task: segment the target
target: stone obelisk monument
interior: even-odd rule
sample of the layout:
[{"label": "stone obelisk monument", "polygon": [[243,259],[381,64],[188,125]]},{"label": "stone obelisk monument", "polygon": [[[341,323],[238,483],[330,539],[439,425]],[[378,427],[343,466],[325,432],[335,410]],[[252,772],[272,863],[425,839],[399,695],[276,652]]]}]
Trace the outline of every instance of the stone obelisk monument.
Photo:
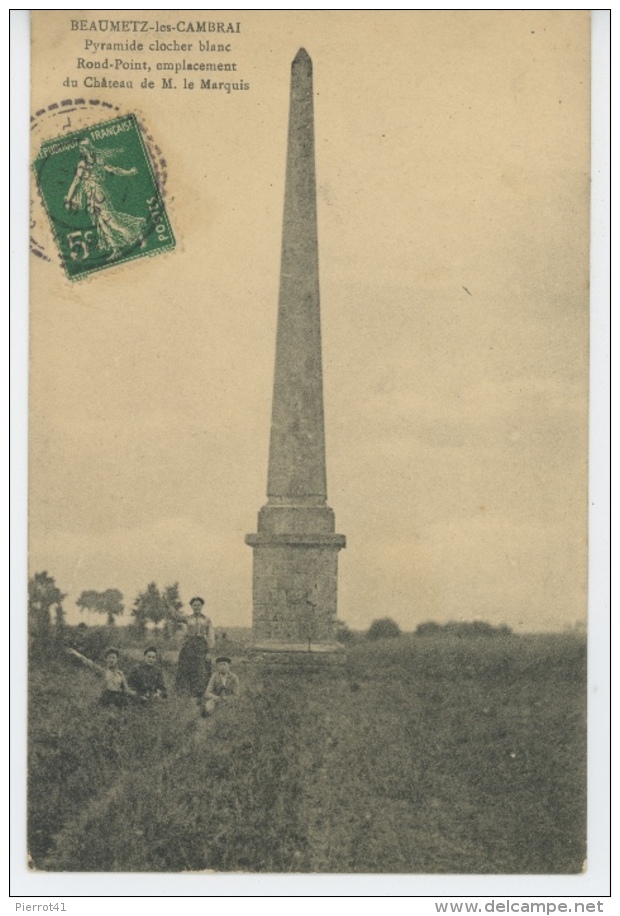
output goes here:
[{"label": "stone obelisk monument", "polygon": [[345,546],[345,537],[335,533],[334,513],[327,503],[320,319],[313,106],[312,63],[305,49],[299,49],[292,66],[279,302],[267,494],[267,503],[259,512],[257,533],[246,536],[246,541],[254,550],[253,595],[253,637],[256,648],[287,653],[310,653],[327,656],[341,649],[336,640],[338,551]]}]

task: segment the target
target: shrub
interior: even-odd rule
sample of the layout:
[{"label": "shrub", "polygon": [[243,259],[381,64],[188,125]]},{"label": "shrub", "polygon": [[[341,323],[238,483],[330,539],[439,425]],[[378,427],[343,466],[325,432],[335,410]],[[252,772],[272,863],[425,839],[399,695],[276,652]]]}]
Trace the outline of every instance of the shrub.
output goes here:
[{"label": "shrub", "polygon": [[373,621],[367,633],[367,638],[373,640],[399,637],[401,634],[400,628],[396,622],[389,618],[384,618]]},{"label": "shrub", "polygon": [[441,633],[443,629],[441,625],[432,621],[425,622],[418,625],[415,632],[419,636],[433,636]]},{"label": "shrub", "polygon": [[75,649],[88,658],[100,664],[103,664],[104,654],[107,648],[112,644],[116,645],[116,641],[108,631],[108,628],[104,626],[98,626],[81,629],[75,628],[71,628],[68,632],[65,638],[65,643]]},{"label": "shrub", "polygon": [[351,643],[355,641],[356,635],[344,621],[337,621],[337,628],[336,637],[339,643]]},{"label": "shrub", "polygon": [[426,636],[449,635],[460,637],[483,637],[512,636],[513,632],[510,627],[503,625],[495,626],[484,621],[475,620],[473,621],[450,621],[443,625],[430,621],[418,625],[415,632],[417,636]]},{"label": "shrub", "polygon": [[510,628],[504,625],[496,627],[484,621],[477,620],[469,621],[449,622],[445,624],[444,631],[459,637],[491,637],[512,635]]}]

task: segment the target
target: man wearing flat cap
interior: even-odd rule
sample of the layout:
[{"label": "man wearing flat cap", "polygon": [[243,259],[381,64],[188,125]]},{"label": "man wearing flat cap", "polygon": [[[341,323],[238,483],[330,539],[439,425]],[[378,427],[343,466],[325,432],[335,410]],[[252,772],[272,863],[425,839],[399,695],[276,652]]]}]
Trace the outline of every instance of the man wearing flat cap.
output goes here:
[{"label": "man wearing flat cap", "polygon": [[239,695],[240,684],[237,675],[230,671],[231,659],[227,656],[218,656],[216,660],[216,670],[210,679],[203,698],[201,706],[202,715],[206,717],[212,714],[218,704],[229,701]]}]

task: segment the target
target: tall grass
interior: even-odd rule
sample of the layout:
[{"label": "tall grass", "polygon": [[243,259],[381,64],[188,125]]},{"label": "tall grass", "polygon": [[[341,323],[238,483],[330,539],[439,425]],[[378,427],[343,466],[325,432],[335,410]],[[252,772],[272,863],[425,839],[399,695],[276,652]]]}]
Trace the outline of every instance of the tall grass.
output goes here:
[{"label": "tall grass", "polygon": [[91,674],[57,662],[52,693],[42,670],[32,670],[30,848],[35,867],[52,870],[135,871],[355,872],[572,873],[580,871],[585,855],[585,643],[579,638],[541,637],[467,641],[443,637],[422,639],[406,638],[353,646],[340,674],[272,671],[254,662],[237,666],[245,689],[241,698],[205,722],[190,701],[174,696],[158,707],[109,713],[94,707],[98,685],[90,685]]}]

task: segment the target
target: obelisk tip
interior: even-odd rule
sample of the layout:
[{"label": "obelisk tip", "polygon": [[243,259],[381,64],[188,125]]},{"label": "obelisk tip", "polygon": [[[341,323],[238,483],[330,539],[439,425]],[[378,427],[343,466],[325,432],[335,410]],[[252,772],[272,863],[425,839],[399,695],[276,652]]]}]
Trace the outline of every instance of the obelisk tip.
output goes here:
[{"label": "obelisk tip", "polygon": [[306,50],[302,46],[298,51],[291,65],[294,66],[302,64],[306,66],[311,69],[312,67],[312,62],[310,57]]}]

